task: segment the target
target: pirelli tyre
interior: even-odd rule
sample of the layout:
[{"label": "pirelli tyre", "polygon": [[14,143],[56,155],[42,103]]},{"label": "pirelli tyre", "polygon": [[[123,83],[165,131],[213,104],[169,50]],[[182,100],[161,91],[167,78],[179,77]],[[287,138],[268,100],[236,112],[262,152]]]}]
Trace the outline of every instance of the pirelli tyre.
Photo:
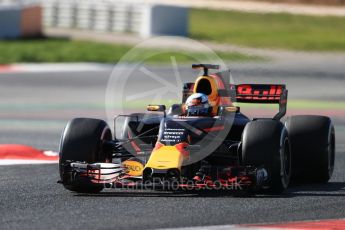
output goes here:
[{"label": "pirelli tyre", "polygon": [[64,164],[68,161],[77,161],[90,163],[101,162],[111,162],[111,151],[103,148],[103,143],[112,139],[112,133],[105,121],[96,119],[86,118],[75,118],[68,123],[63,132],[60,144],[60,155],[59,166],[60,176],[64,186],[66,189],[77,192],[81,192],[94,193],[99,192],[103,189],[103,185],[97,185],[91,184],[87,179],[76,180],[72,180],[70,176],[64,173]]},{"label": "pirelli tyre", "polygon": [[286,125],[291,143],[293,180],[298,182],[327,183],[333,174],[335,157],[335,134],[334,127],[330,118],[323,116],[299,115],[301,116],[292,116],[287,118]]},{"label": "pirelli tyre", "polygon": [[243,165],[248,165],[256,167],[264,167],[268,172],[268,178],[264,185],[262,192],[272,194],[281,194],[288,187],[291,175],[291,160],[290,145],[286,128],[284,126],[281,122],[269,119],[262,119],[249,122],[245,127],[242,137],[242,161]]}]

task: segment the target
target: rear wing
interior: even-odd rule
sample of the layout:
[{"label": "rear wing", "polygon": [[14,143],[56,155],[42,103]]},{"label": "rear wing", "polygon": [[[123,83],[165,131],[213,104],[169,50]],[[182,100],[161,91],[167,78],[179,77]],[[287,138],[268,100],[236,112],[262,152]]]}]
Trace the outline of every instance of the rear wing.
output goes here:
[{"label": "rear wing", "polygon": [[273,119],[280,120],[286,114],[287,108],[287,103],[288,91],[285,85],[271,84],[241,84],[239,85],[230,85],[230,92],[231,98],[233,102],[244,103],[250,103],[273,104],[279,104],[279,112],[275,115]]},{"label": "rear wing", "polygon": [[[277,84],[241,84],[237,85],[229,84],[229,89],[219,89],[218,92],[219,96],[224,97],[230,97],[232,102],[245,103],[270,104],[279,104],[279,112],[275,115],[273,119],[279,120],[286,115],[287,108],[287,103],[288,91],[285,85]],[[192,94],[194,86],[194,83],[185,83],[183,90],[183,104],[188,96]]]}]

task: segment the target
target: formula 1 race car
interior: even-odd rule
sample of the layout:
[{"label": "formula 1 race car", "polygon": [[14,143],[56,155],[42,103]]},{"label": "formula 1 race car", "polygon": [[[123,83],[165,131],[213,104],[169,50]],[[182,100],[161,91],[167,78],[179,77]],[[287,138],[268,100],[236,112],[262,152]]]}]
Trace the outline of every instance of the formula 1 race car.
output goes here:
[{"label": "formula 1 race car", "polygon": [[[335,155],[335,133],[331,119],[323,116],[305,115],[288,117],[284,123],[280,121],[286,114],[288,92],[285,85],[259,84],[248,84],[234,85],[227,81],[230,70],[209,74],[209,69],[219,69],[218,65],[197,64],[192,67],[203,70],[204,74],[198,77],[194,83],[184,83],[182,104],[173,104],[167,112],[164,105],[147,105],[148,113],[138,113],[127,115],[120,115],[115,118],[114,139],[110,129],[105,121],[91,118],[76,118],[70,121],[65,128],[61,138],[59,169],[62,184],[66,189],[76,192],[98,193],[104,188],[123,188],[195,190],[217,189],[228,190],[238,190],[274,194],[280,194],[287,188],[291,180],[300,180],[306,182],[326,183],[332,177]],[[245,103],[262,103],[279,104],[279,112],[272,118],[255,118],[251,120],[241,112],[239,107],[234,106],[232,102]],[[206,94],[211,105],[210,116],[186,116],[185,101],[193,92]]]}]

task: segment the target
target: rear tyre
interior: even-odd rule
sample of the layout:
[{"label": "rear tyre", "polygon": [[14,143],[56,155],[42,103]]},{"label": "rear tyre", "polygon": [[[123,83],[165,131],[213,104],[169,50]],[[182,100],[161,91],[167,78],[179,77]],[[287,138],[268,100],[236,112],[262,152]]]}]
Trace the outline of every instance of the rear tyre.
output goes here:
[{"label": "rear tyre", "polygon": [[96,185],[92,184],[86,179],[76,180],[72,180],[69,175],[65,174],[63,165],[68,161],[77,161],[89,163],[104,162],[111,162],[111,151],[102,148],[104,142],[112,140],[111,130],[104,120],[85,118],[75,118],[69,122],[65,128],[61,138],[60,147],[60,151],[59,170],[61,179],[65,188],[71,191],[80,192],[95,193],[99,192],[103,189],[103,185]]},{"label": "rear tyre", "polygon": [[285,124],[289,134],[289,138],[291,142],[293,175],[293,180],[297,182],[312,183],[327,183],[333,174],[335,157],[335,133],[333,125],[330,118],[321,116],[300,115],[302,116],[293,116],[288,118]]},{"label": "rear tyre", "polygon": [[276,194],[280,194],[288,187],[291,174],[291,161],[290,146],[287,131],[281,122],[267,119],[268,120],[257,120],[249,122],[245,127],[242,137],[242,163],[245,165],[250,165],[256,167],[263,167],[269,172],[269,178],[265,185],[264,193]]}]

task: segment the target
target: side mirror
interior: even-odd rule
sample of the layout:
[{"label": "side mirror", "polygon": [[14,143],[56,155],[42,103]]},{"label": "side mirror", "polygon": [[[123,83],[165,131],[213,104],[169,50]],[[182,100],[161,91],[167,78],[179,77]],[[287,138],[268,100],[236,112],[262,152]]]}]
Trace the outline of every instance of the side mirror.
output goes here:
[{"label": "side mirror", "polygon": [[164,105],[148,105],[147,107],[147,111],[163,112],[164,112],[164,117],[166,117],[166,106]]},{"label": "side mirror", "polygon": [[223,108],[228,112],[239,112],[240,111],[240,107],[230,106],[225,107]]},{"label": "side mirror", "polygon": [[235,113],[240,112],[240,107],[236,106],[220,106],[218,110],[218,116],[225,116]]},{"label": "side mirror", "polygon": [[166,110],[166,106],[164,105],[148,105],[147,107],[147,111],[157,111],[164,112]]}]

